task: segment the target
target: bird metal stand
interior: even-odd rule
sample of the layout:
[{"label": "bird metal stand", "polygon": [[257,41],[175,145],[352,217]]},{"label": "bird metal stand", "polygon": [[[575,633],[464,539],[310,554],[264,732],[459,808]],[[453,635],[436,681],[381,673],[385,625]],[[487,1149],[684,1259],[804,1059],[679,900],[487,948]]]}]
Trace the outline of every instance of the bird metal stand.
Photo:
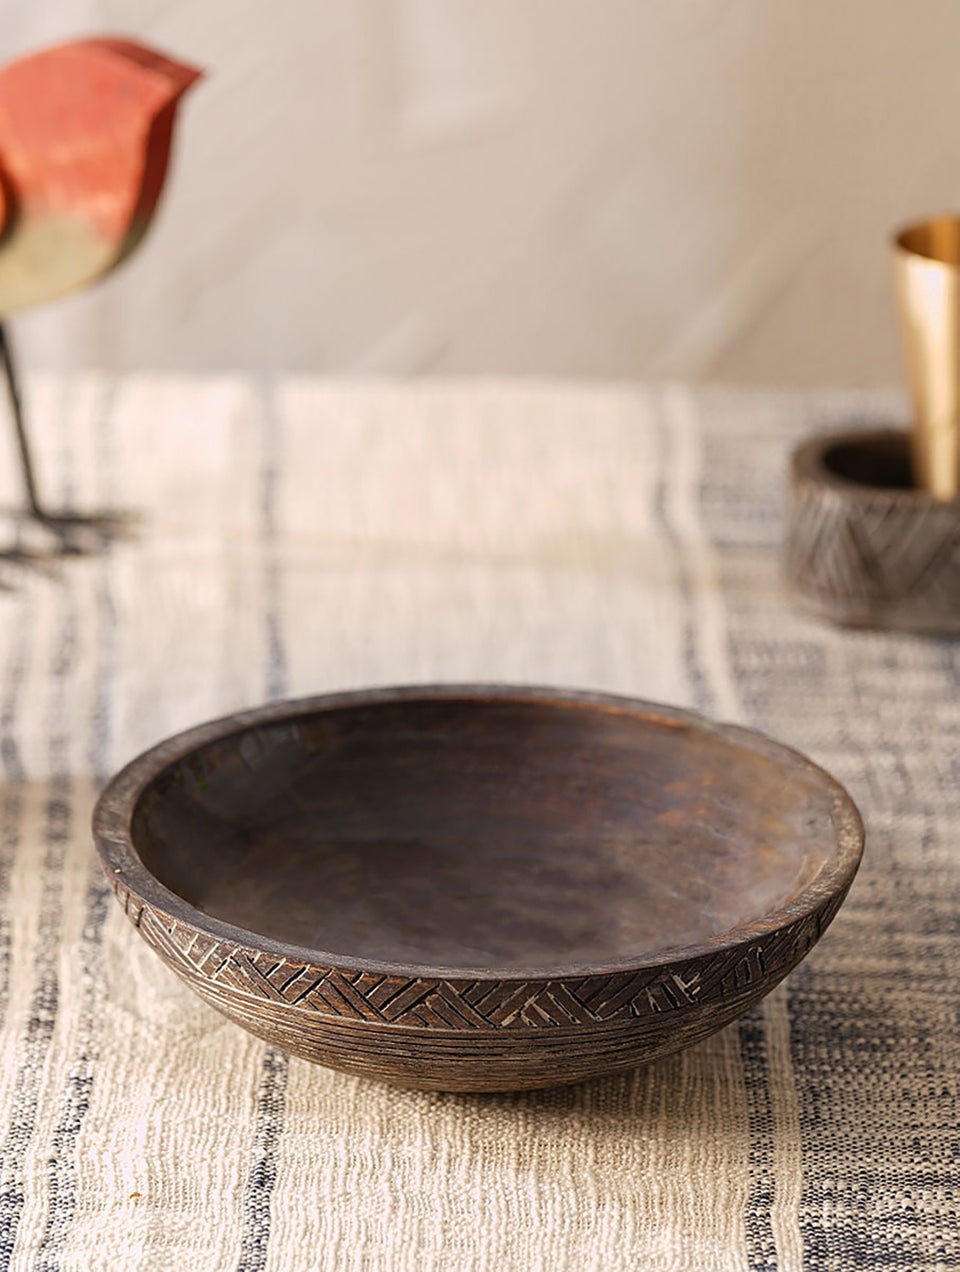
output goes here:
[{"label": "bird metal stand", "polygon": [[[136,517],[124,512],[82,514],[67,512],[53,513],[45,507],[39,497],[34,463],[26,427],[16,364],[6,325],[0,321],[0,358],[16,440],[28,517],[50,532],[55,538],[53,556],[82,555],[118,537],[127,537],[135,527]],[[4,554],[9,559],[14,556],[21,562],[36,560],[38,555],[20,551]]]},{"label": "bird metal stand", "polygon": [[0,321],[0,356],[16,438],[21,467],[24,489],[30,514],[39,521],[47,521],[47,514],[40,504],[30,446],[27,437],[23,416],[22,401],[14,359],[5,324]]},{"label": "bird metal stand", "polygon": [[[166,176],[177,108],[181,97],[201,73],[143,46],[119,37],[77,40],[37,52],[0,67],[0,317],[92,285],[129,257],[137,249],[154,214]],[[127,520],[122,517],[49,512],[40,499],[13,354],[6,330],[0,322],[0,361],[9,399],[26,496],[26,516],[54,533],[62,552],[85,550],[91,533],[113,535]]]}]

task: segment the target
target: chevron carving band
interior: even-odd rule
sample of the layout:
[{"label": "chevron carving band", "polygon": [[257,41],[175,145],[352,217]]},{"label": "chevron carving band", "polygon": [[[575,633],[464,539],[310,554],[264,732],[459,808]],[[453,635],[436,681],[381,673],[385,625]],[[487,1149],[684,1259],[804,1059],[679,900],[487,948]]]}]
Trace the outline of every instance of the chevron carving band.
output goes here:
[{"label": "chevron carving band", "polygon": [[765,934],[747,948],[720,949],[705,966],[702,957],[648,969],[529,982],[519,979],[404,977],[299,962],[213,939],[138,901],[119,881],[113,881],[117,898],[143,938],[180,977],[195,987],[204,986],[206,1000],[227,1010],[247,999],[297,1009],[310,1015],[450,1031],[548,1029],[626,1021],[658,1016],[692,1004],[710,1004],[766,982],[775,983],[804,957],[837,911],[843,897],[834,897],[820,910],[776,932]]},{"label": "chevron carving band", "polygon": [[960,501],[941,502],[910,485],[909,443],[906,433],[884,431],[817,438],[794,452],[785,547],[785,573],[801,604],[819,616],[849,625],[944,633],[960,631]]}]

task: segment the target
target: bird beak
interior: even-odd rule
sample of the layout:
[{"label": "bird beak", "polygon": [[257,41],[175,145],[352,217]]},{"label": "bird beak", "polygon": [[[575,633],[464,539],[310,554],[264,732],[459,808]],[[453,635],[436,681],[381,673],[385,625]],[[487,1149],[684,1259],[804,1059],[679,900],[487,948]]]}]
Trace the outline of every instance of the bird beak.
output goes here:
[{"label": "bird beak", "polygon": [[204,71],[186,64],[164,59],[162,66],[155,67],[169,82],[177,99],[198,81],[204,77]]},{"label": "bird beak", "polygon": [[97,47],[132,64],[143,77],[152,81],[158,88],[158,96],[163,100],[162,104],[167,105],[178,100],[186,91],[205,74],[202,70],[175,60],[154,50],[124,39],[109,37],[102,37],[84,42],[89,45]]}]

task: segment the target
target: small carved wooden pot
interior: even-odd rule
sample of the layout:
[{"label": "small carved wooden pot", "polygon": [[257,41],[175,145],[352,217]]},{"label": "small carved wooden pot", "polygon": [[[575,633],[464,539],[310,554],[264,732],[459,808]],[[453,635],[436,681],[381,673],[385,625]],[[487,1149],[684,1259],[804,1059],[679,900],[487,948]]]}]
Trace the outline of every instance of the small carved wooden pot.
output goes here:
[{"label": "small carved wooden pot", "polygon": [[960,500],[938,501],[912,484],[909,434],[893,430],[826,435],[809,441],[793,453],[784,563],[788,582],[803,607],[818,616],[843,624],[929,633],[960,633]]}]

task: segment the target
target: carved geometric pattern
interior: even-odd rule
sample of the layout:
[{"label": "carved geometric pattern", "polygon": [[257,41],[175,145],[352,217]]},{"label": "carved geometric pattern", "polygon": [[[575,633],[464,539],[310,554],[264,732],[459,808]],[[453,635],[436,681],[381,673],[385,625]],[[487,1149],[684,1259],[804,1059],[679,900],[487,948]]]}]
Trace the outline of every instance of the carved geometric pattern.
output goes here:
[{"label": "carved geometric pattern", "polygon": [[786,541],[787,570],[793,583],[804,593],[834,601],[839,607],[867,613],[877,607],[906,604],[912,612],[927,610],[933,615],[957,612],[960,607],[960,525],[955,506],[906,502],[898,492],[860,490],[855,501],[831,488],[804,482],[793,491]]},{"label": "carved geometric pattern", "polygon": [[270,1002],[312,1015],[441,1030],[489,1030],[544,1029],[629,1020],[660,1015],[694,1003],[704,1004],[725,999],[765,980],[777,981],[808,952],[838,909],[843,896],[834,897],[821,910],[779,930],[761,934],[747,948],[720,950],[706,963],[700,958],[653,968],[532,982],[516,979],[414,978],[319,966],[256,951],[208,936],[139,901],[116,879],[114,888],[126,913],[148,943],[187,983],[204,988],[207,996],[234,1003],[239,999]]}]

